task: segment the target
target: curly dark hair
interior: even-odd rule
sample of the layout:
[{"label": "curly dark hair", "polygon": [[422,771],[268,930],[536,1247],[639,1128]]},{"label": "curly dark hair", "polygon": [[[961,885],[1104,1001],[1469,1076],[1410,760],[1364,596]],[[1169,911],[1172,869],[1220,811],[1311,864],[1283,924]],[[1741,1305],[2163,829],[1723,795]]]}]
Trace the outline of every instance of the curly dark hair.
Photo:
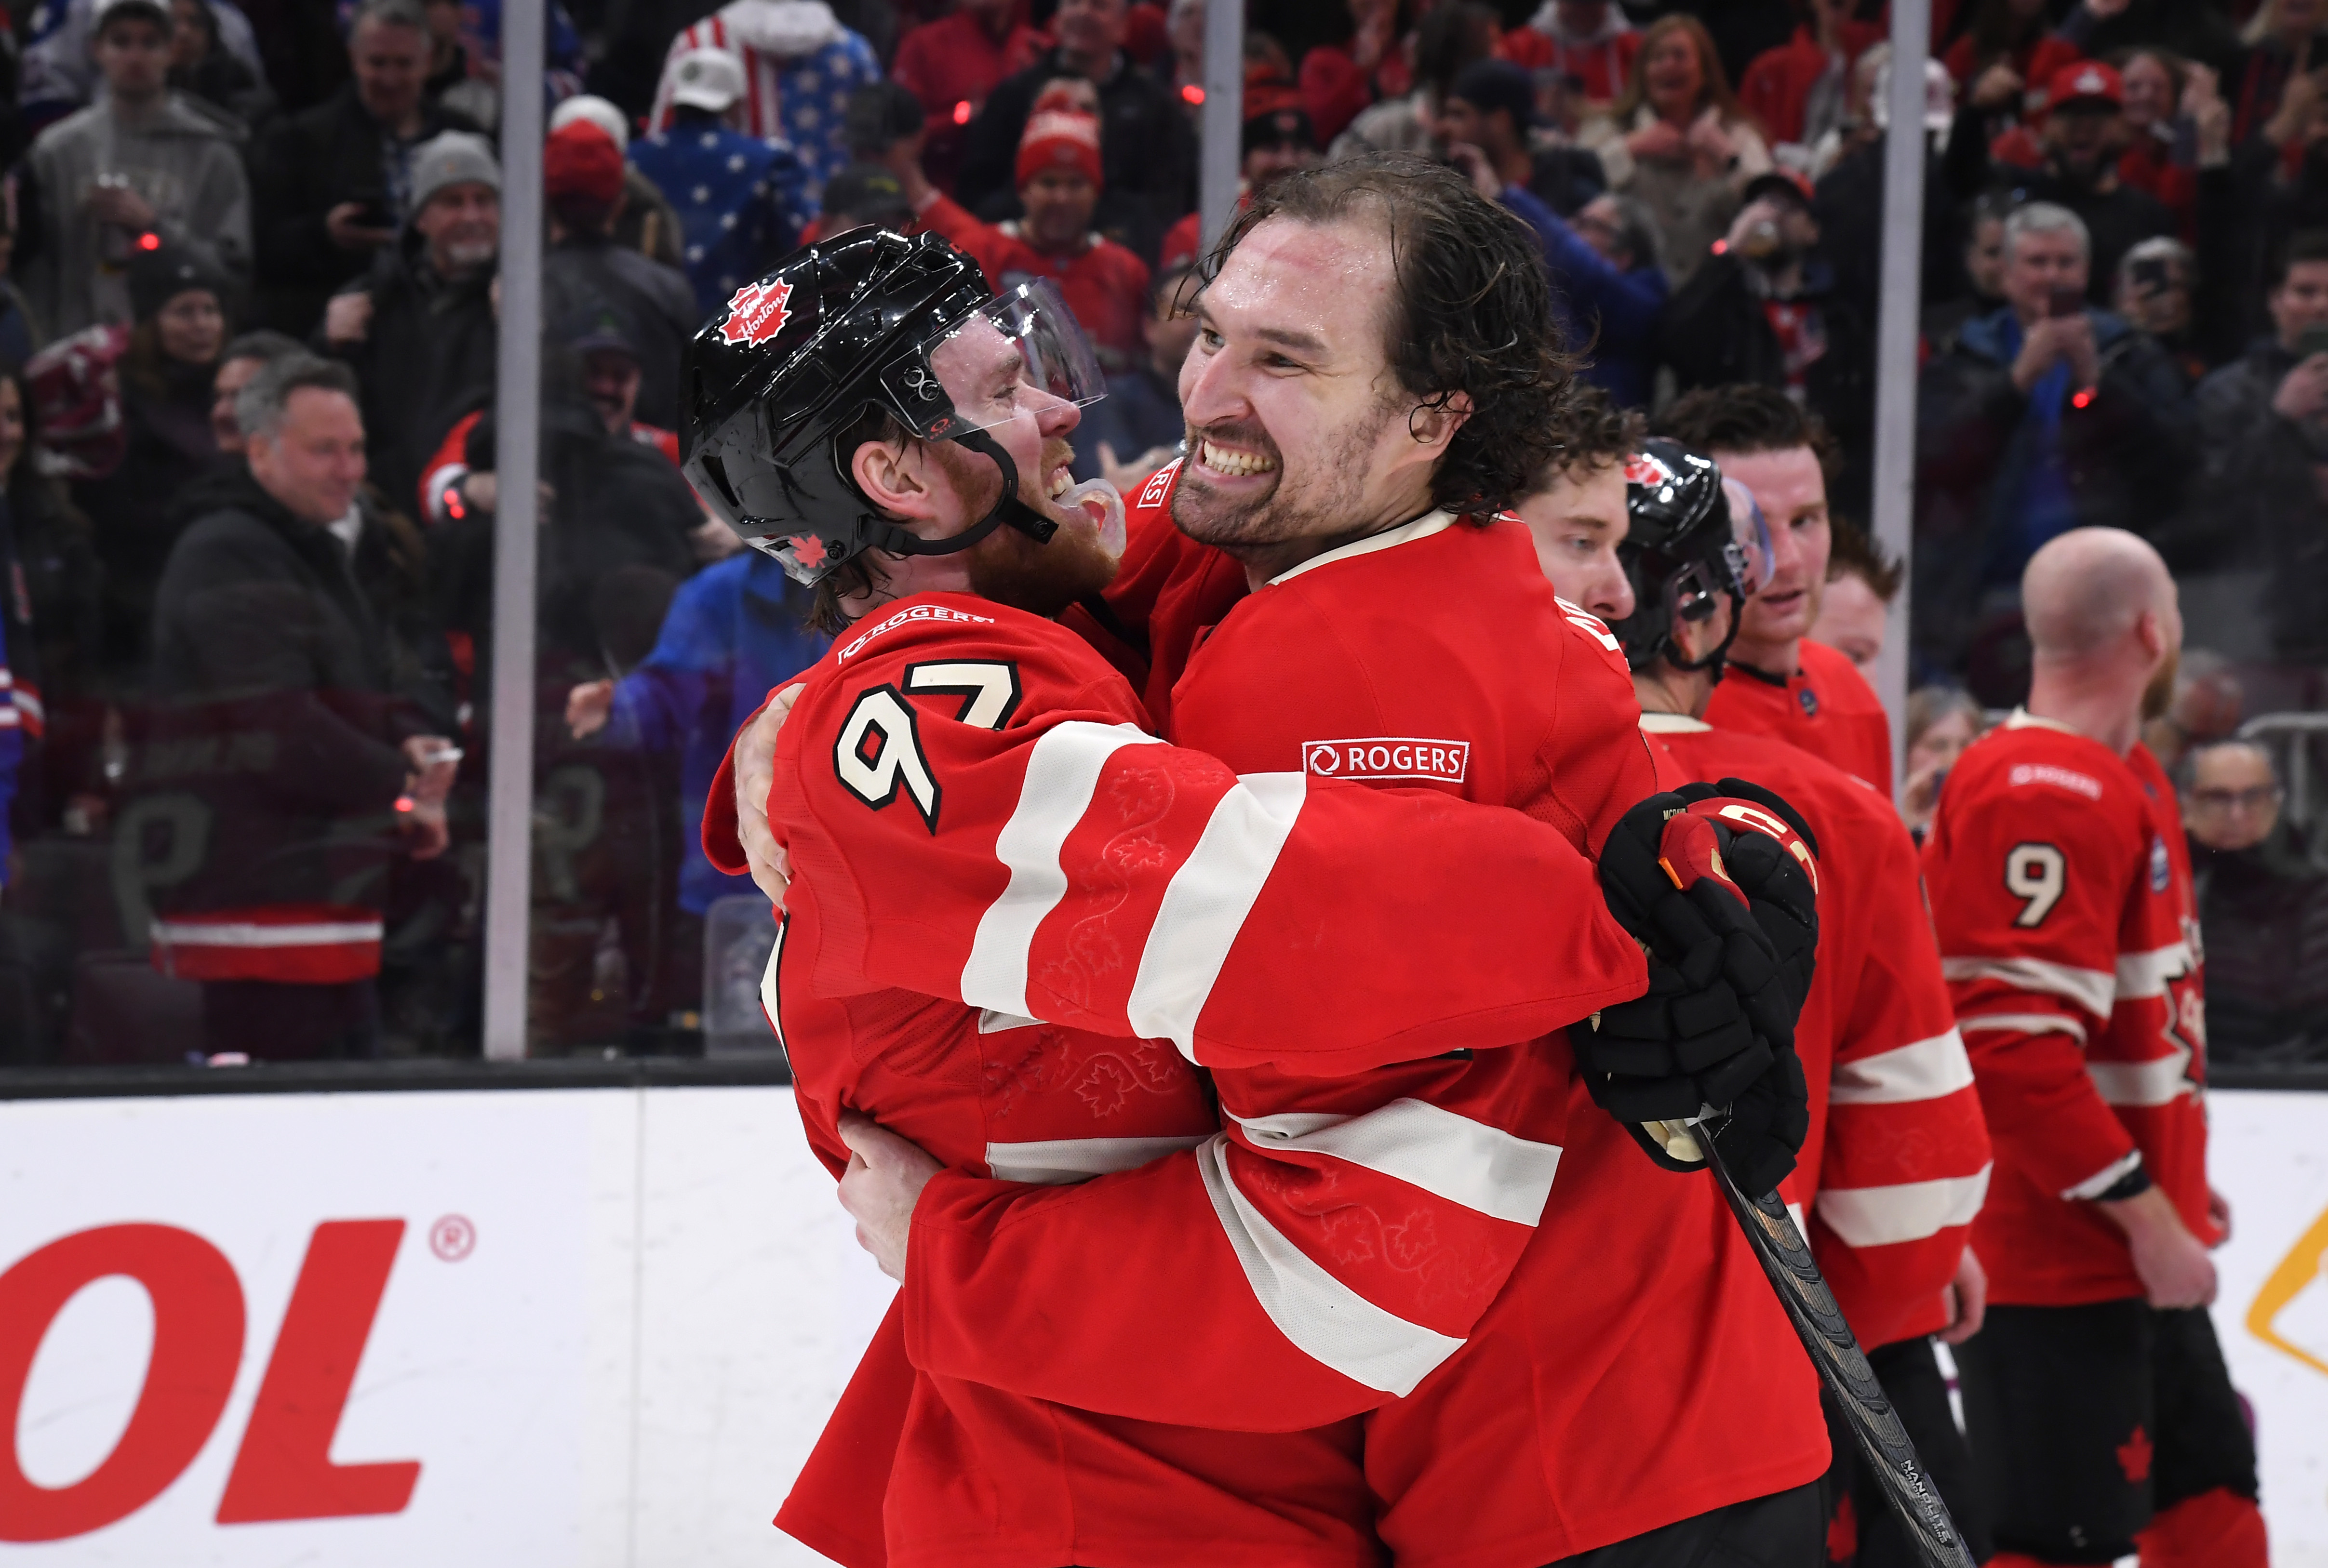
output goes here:
[{"label": "curly dark hair", "polygon": [[1638,450],[1646,433],[1645,420],[1639,411],[1619,408],[1603,388],[1579,380],[1554,415],[1552,429],[1558,449],[1523,494],[1535,496],[1548,490],[1565,474],[1580,471],[1593,473],[1612,464],[1623,465]]},{"label": "curly dark hair", "polygon": [[1682,396],[1651,421],[1652,432],[1703,454],[1776,452],[1807,446],[1816,454],[1830,483],[1841,462],[1841,447],[1821,419],[1776,389],[1748,383],[1698,389]]},{"label": "curly dark hair", "polygon": [[1317,227],[1359,216],[1379,218],[1388,228],[1395,281],[1385,340],[1389,368],[1420,408],[1441,408],[1459,396],[1468,398],[1472,411],[1455,434],[1432,476],[1432,502],[1449,511],[1484,517],[1504,509],[1529,490],[1557,452],[1556,417],[1572,382],[1573,363],[1566,353],[1542,257],[1533,233],[1515,216],[1482,197],[1467,179],[1445,166],[1404,154],[1370,154],[1282,177],[1245,206],[1199,266],[1201,283],[1208,287],[1241,239],[1272,217]]}]

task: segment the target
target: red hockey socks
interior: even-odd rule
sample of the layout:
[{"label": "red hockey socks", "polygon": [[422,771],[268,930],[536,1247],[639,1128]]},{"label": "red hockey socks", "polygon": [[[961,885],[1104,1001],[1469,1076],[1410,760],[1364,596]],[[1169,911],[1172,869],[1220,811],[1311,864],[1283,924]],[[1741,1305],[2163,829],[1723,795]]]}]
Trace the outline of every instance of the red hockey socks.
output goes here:
[{"label": "red hockey socks", "polygon": [[[2151,1526],[2137,1535],[2141,1568],[2266,1568],[2268,1560],[2266,1527],[2256,1502],[2225,1488],[2216,1488],[2186,1499],[2156,1514]],[[1991,1568],[2004,1561],[1993,1558]]]}]

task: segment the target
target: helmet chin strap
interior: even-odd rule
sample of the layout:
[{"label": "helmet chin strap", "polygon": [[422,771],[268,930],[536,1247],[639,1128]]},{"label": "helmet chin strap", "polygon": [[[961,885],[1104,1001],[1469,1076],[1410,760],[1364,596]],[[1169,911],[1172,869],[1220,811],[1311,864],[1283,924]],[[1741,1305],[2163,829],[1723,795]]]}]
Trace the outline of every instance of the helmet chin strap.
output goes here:
[{"label": "helmet chin strap", "polygon": [[946,555],[970,549],[1007,522],[1039,544],[1048,542],[1059,525],[1020,500],[1018,473],[1013,458],[984,428],[954,438],[957,444],[985,455],[999,467],[1003,482],[1000,497],[985,516],[962,533],[937,540],[924,539],[887,520],[867,519],[876,526],[868,530],[872,548],[893,555]]}]

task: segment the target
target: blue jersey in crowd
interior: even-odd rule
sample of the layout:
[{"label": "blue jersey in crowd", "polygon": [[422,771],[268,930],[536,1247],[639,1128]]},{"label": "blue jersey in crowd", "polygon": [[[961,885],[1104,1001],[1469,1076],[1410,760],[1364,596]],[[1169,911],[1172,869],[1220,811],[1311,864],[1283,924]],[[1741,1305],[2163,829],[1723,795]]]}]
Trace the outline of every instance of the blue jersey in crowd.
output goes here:
[{"label": "blue jersey in crowd", "polygon": [[775,260],[794,249],[808,203],[809,172],[788,143],[762,141],[715,124],[681,124],[632,142],[629,159],[670,201],[681,223],[683,266],[696,293],[699,309],[707,315],[719,309],[741,286],[760,277]]},{"label": "blue jersey in crowd", "polygon": [[810,592],[792,585],[776,561],[748,549],[696,575],[680,587],[666,614],[655,647],[617,686],[604,743],[625,749],[681,753],[684,855],[678,881],[681,907],[700,915],[718,897],[756,891],[748,878],[723,876],[710,866],[700,847],[701,820],[708,792],[734,734],[781,681],[809,668],[824,653],[829,639],[804,627]]}]

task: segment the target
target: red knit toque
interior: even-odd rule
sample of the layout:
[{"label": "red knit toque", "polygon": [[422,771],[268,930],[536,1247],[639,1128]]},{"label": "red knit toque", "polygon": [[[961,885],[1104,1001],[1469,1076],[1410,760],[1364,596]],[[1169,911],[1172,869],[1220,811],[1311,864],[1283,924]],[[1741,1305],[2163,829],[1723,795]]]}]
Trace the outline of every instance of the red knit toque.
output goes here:
[{"label": "red knit toque", "polygon": [[586,120],[575,120],[548,136],[543,147],[543,189],[547,200],[575,199],[598,206],[611,206],[624,186],[624,155],[601,127]]}]

